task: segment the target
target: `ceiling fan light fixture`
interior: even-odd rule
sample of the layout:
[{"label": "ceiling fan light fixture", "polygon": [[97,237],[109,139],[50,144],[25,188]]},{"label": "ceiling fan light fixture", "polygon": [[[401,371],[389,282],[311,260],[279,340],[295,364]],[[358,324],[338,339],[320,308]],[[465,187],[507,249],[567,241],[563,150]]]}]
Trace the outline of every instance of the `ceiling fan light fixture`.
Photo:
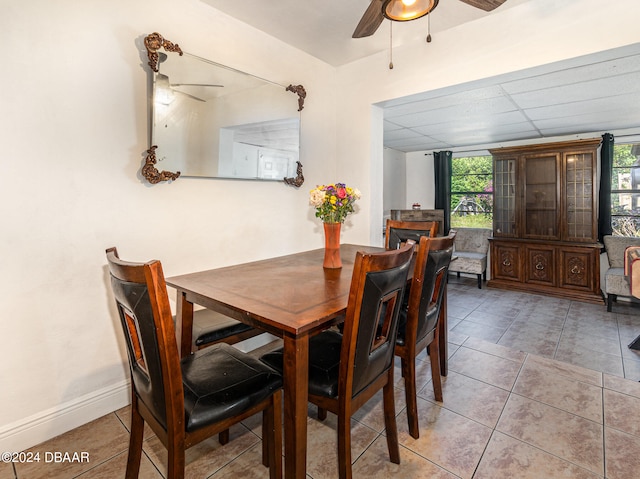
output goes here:
[{"label": "ceiling fan light fixture", "polygon": [[438,0],[385,0],[382,7],[382,12],[385,17],[393,21],[408,21],[418,19],[431,12],[438,4]]}]

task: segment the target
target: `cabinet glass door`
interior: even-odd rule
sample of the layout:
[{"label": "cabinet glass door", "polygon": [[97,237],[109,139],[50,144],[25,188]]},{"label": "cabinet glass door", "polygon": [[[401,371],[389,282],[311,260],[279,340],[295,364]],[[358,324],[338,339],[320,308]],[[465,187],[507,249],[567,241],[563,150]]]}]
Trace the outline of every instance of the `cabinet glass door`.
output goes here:
[{"label": "cabinet glass door", "polygon": [[567,229],[566,235],[568,240],[594,240],[593,205],[594,201],[592,177],[593,157],[592,153],[582,153],[580,154],[567,154],[566,159],[566,182],[565,187],[566,195]]},{"label": "cabinet glass door", "polygon": [[537,157],[527,157],[525,163],[525,205],[524,234],[530,238],[558,238],[558,225],[557,176],[558,155]]},{"label": "cabinet glass door", "polygon": [[515,159],[496,159],[494,163],[494,234],[497,236],[514,236],[516,233],[516,175],[517,160]]}]

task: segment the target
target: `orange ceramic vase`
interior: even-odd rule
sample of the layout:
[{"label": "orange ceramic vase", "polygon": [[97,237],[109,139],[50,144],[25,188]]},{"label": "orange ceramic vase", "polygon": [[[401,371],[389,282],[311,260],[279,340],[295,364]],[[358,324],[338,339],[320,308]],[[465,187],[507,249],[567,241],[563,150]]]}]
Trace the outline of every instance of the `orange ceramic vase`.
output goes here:
[{"label": "orange ceramic vase", "polygon": [[342,263],[340,253],[340,239],[341,223],[324,223],[325,243],[325,250],[323,266],[325,268],[331,269],[342,268]]}]

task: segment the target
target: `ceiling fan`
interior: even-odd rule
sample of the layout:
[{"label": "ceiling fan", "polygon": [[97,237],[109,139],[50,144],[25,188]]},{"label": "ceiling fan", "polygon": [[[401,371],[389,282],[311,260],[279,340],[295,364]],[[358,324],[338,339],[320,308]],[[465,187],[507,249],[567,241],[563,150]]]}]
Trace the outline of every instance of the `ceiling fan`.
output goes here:
[{"label": "ceiling fan", "polygon": [[[374,34],[384,19],[387,18],[393,21],[405,21],[417,19],[431,12],[438,4],[438,0],[372,0],[369,6],[364,13],[351,38],[360,38],[370,36]],[[465,3],[485,11],[491,11],[503,4],[507,0],[459,0]]]}]

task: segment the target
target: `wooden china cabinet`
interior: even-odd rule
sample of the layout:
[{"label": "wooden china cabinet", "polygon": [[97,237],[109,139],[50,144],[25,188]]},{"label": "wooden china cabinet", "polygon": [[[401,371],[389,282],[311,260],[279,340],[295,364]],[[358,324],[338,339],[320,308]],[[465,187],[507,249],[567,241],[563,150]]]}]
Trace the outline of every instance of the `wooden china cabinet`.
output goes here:
[{"label": "wooden china cabinet", "polygon": [[494,206],[493,237],[491,241],[491,279],[487,285],[506,289],[523,290],[594,302],[603,302],[600,286],[599,257],[601,246],[597,240],[597,211],[596,206],[597,188],[597,155],[600,139],[567,142],[490,150],[494,163]]}]

